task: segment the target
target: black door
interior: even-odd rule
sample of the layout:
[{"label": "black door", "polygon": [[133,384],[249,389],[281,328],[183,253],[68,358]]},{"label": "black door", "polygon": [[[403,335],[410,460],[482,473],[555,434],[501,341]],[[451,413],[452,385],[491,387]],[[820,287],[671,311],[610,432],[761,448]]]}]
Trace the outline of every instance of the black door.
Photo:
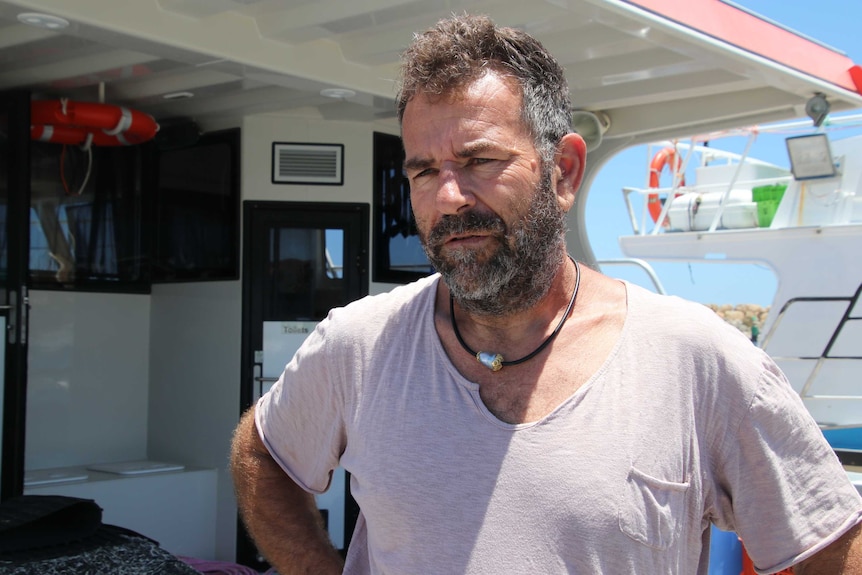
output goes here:
[{"label": "black door", "polygon": [[[243,340],[241,411],[245,411],[268,389],[307,333],[334,307],[343,305],[368,294],[368,266],[369,206],[365,204],[329,203],[305,203],[246,201],[243,212]],[[327,522],[332,542],[343,551],[347,546],[354,527],[358,510],[349,494],[348,479],[342,469],[338,471],[327,494],[318,497],[318,505]],[[237,553],[238,562],[261,569],[266,567],[240,524]]]},{"label": "black door", "polygon": [[0,470],[0,501],[23,493],[25,412],[27,369],[28,286],[30,199],[30,98],[28,93],[20,92],[0,93],[0,326],[4,339],[0,357],[3,369],[0,379],[0,430],[2,434],[2,466]]}]

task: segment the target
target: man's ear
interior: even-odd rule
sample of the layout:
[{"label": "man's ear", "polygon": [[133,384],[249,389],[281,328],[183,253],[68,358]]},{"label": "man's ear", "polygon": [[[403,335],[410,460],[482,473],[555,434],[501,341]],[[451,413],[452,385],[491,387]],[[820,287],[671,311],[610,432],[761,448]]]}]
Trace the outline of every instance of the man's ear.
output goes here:
[{"label": "man's ear", "polygon": [[582,137],[575,133],[569,133],[560,140],[556,156],[556,165],[558,177],[556,184],[558,200],[567,212],[574,203],[574,199],[583,179],[586,157],[586,144]]}]

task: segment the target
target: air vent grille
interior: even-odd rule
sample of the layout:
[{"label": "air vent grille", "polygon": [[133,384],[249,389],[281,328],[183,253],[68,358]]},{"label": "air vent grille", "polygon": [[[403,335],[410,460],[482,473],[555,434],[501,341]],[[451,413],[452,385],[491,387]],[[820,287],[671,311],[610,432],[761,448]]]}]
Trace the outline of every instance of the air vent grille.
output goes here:
[{"label": "air vent grille", "polygon": [[273,183],[343,185],[343,156],[344,146],[340,144],[313,144],[273,143],[273,170],[272,179]]}]

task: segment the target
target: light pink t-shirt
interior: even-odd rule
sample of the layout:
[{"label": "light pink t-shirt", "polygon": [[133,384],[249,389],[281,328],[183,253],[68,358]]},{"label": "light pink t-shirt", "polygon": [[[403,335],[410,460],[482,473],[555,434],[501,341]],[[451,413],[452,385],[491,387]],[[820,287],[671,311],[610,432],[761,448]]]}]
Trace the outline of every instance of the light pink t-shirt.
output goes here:
[{"label": "light pink t-shirt", "polygon": [[585,385],[540,421],[514,425],[500,421],[483,406],[477,385],[463,378],[447,358],[433,325],[436,276],[333,310],[288,365],[279,383],[257,405],[257,425],[265,444],[286,472],[309,492],[326,491],[331,472],[339,464],[351,473],[351,491],[362,510],[349,551],[345,573],[400,574],[666,574],[707,573],[709,523],[739,533],[756,565],[764,569],[780,569],[823,548],[862,519],[862,500],[806,410],[770,358],[706,307],[627,285],[628,312],[620,338],[606,362]]}]

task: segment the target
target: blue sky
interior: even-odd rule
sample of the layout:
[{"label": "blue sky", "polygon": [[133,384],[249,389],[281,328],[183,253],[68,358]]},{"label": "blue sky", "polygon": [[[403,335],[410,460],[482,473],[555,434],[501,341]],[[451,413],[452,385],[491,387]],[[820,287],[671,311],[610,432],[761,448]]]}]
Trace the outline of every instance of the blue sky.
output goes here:
[{"label": "blue sky", "polygon": [[[752,303],[770,305],[776,286],[774,275],[768,268],[751,264],[705,263],[659,263],[653,265],[666,291],[702,303]],[[649,156],[646,147],[637,147],[623,152],[611,160],[595,178],[586,209],[587,230],[594,253],[599,260],[622,257],[617,240],[618,235],[631,233],[631,226],[626,213],[621,190],[625,186],[643,186]],[[738,4],[790,28],[846,53],[854,62],[862,64],[862,34],[859,27],[862,22],[862,3],[858,0],[820,0],[816,2],[804,2],[800,0],[741,0]],[[784,136],[761,135],[752,151],[755,157],[787,167]],[[620,267],[607,267],[604,272],[648,286],[650,282],[643,273],[623,271]],[[741,151],[743,142],[737,141],[737,151]],[[848,131],[847,135],[862,133],[861,131]]]}]

